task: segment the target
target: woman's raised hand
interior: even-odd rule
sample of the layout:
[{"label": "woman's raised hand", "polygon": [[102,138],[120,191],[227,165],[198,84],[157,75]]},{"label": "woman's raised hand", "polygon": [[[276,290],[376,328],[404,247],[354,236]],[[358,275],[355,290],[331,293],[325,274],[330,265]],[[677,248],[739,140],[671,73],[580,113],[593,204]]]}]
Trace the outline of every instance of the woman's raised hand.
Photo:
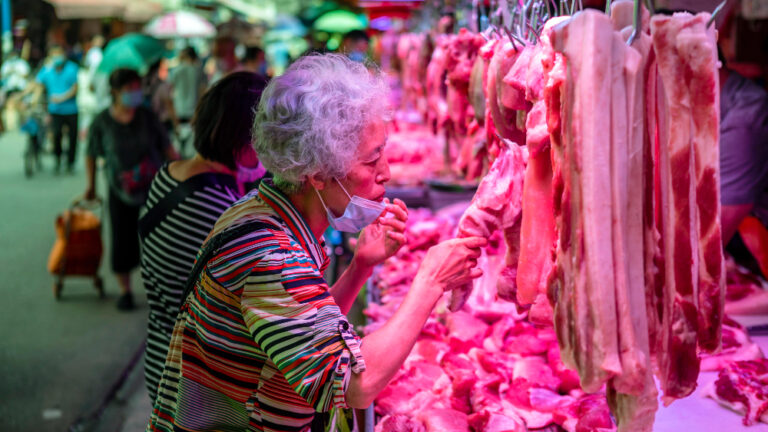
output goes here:
[{"label": "woman's raised hand", "polygon": [[405,230],[408,213],[405,203],[401,199],[396,199],[392,203],[388,198],[384,198],[386,209],[380,217],[362,231],[354,246],[357,263],[365,267],[372,267],[381,263],[396,253],[406,242]]}]

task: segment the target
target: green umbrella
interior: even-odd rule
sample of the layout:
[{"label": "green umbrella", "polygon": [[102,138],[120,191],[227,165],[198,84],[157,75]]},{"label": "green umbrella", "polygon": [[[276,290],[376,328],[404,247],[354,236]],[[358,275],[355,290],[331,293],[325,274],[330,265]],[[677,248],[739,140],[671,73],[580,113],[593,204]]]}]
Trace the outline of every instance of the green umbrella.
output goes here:
[{"label": "green umbrella", "polygon": [[361,15],[357,15],[352,12],[345,10],[333,10],[335,11],[328,12],[319,17],[313,24],[313,28],[318,31],[324,31],[330,33],[345,33],[352,30],[364,30],[367,26],[367,19]]},{"label": "green umbrella", "polygon": [[106,46],[102,60],[98,67],[98,72],[109,74],[116,69],[121,68],[129,68],[137,70],[141,74],[145,73],[152,64],[161,59],[165,52],[164,45],[158,40],[150,36],[136,33],[130,33],[112,40]]}]

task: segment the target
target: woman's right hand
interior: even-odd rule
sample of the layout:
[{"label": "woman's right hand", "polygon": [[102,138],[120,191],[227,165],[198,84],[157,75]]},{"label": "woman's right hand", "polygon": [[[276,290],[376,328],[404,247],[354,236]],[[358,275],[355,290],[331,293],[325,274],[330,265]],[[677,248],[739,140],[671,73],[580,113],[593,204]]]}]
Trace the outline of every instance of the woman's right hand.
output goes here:
[{"label": "woman's right hand", "polygon": [[435,297],[435,302],[447,290],[464,285],[479,277],[484,273],[477,266],[477,260],[481,254],[481,248],[486,246],[488,242],[484,237],[467,237],[448,240],[438,244],[429,249],[419,268],[414,284],[429,290]]}]

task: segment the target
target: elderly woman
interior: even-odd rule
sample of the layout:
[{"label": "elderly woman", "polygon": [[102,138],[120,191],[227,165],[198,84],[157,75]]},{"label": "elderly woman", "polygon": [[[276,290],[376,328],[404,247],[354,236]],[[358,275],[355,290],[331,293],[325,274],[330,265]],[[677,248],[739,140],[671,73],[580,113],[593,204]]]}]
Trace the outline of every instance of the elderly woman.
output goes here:
[{"label": "elderly woman", "polygon": [[[478,277],[482,272],[474,267],[485,239],[473,238],[446,241],[429,250],[402,305],[386,325],[361,340],[350,327],[345,316],[373,267],[395,253],[403,245],[407,210],[402,202],[383,199],[390,171],[383,153],[387,138],[385,122],[387,91],[382,79],[361,65],[337,55],[303,57],[265,88],[254,122],[254,145],[264,166],[274,174],[274,181],[263,181],[257,190],[248,194],[221,215],[200,254],[188,286],[190,293],[177,320],[148,430],[219,430],[286,431],[308,430],[315,414],[337,407],[366,408],[387,384],[408,355],[429,314],[445,290]],[[321,236],[329,225],[344,231],[362,231],[350,266],[331,288],[322,277],[328,262]]]}]

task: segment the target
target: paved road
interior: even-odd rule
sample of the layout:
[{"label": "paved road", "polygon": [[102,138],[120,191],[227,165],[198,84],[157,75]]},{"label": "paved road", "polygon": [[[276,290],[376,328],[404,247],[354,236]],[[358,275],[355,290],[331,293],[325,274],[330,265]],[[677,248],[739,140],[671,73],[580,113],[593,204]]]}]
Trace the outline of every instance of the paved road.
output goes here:
[{"label": "paved road", "polygon": [[84,189],[83,167],[79,162],[76,174],[55,176],[51,173],[53,162],[52,155],[43,156],[44,171],[28,180],[23,176],[21,156],[25,138],[16,132],[0,135],[0,296],[0,330],[2,337],[0,344],[0,430],[8,432],[23,431],[65,431],[69,429],[85,431],[92,429],[92,422],[85,421],[99,408],[143,342],[147,312],[146,298],[136,273],[134,284],[138,309],[130,313],[118,312],[115,307],[118,289],[109,271],[107,251],[102,262],[102,274],[105,280],[106,299],[99,299],[90,280],[74,278],[65,281],[62,299],[55,302],[52,293],[52,277],[46,271],[47,256],[54,239],[53,223],[56,214]]}]

